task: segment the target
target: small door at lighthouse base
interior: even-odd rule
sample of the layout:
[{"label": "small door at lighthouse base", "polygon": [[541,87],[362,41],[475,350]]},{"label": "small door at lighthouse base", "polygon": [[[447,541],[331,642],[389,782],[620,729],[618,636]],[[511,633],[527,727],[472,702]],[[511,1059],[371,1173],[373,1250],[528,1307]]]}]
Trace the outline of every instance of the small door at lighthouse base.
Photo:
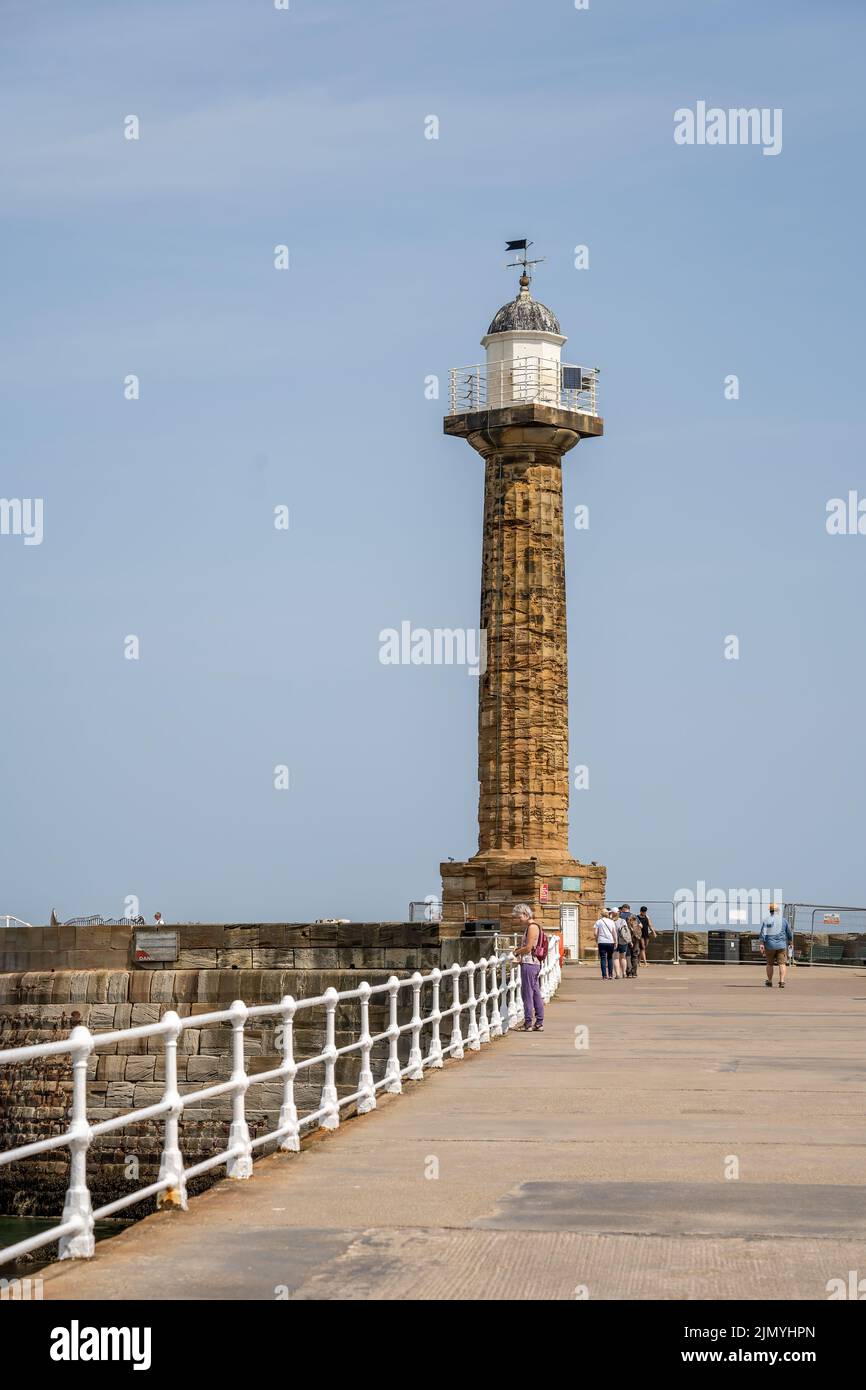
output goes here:
[{"label": "small door at lighthouse base", "polygon": [[572,959],[578,959],[579,952],[578,935],[578,907],[563,905],[560,909],[560,924],[566,956]]}]

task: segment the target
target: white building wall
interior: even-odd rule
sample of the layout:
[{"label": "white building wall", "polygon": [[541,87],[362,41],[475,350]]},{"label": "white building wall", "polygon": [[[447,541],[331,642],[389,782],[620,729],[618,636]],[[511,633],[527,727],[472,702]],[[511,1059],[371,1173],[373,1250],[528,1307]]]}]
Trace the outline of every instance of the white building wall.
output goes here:
[{"label": "white building wall", "polygon": [[566,340],[563,336],[537,330],[523,330],[485,335],[481,342],[487,354],[487,405],[491,408],[522,402],[538,402],[558,406],[561,400],[559,392],[561,349]]}]

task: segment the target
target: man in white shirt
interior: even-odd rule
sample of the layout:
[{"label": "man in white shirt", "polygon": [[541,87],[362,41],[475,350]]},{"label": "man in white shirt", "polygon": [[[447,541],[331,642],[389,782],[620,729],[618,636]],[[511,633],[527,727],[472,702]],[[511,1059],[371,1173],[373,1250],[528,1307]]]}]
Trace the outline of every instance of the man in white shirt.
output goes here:
[{"label": "man in white shirt", "polygon": [[613,979],[613,956],[617,935],[615,923],[608,908],[602,914],[595,924],[594,931],[597,942],[602,979]]}]

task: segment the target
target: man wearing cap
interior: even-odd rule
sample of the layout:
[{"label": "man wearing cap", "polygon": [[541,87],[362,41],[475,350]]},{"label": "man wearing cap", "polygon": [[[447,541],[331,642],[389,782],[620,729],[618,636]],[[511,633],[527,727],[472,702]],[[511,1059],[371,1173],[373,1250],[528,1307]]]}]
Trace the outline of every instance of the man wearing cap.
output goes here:
[{"label": "man wearing cap", "polygon": [[765,987],[772,988],[774,963],[779,965],[779,987],[784,989],[785,983],[788,949],[793,940],[793,934],[787,919],[779,915],[777,904],[770,904],[768,917],[763,921],[760,931],[760,949],[766,960],[766,976]]}]

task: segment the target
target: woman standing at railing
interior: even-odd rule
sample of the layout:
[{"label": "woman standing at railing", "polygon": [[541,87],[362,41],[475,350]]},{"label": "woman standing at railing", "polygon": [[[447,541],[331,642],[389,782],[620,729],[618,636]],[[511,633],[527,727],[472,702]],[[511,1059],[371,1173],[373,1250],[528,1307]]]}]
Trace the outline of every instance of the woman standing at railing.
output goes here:
[{"label": "woman standing at railing", "polygon": [[[526,904],[516,904],[511,915],[525,926],[522,943],[514,952],[521,965],[521,989],[524,1013],[523,1031],[543,1031],[544,1006],[539,983],[541,963],[535,954],[542,935],[540,926],[533,920],[531,908]],[[535,1021],[533,1026],[533,1013]]]}]

